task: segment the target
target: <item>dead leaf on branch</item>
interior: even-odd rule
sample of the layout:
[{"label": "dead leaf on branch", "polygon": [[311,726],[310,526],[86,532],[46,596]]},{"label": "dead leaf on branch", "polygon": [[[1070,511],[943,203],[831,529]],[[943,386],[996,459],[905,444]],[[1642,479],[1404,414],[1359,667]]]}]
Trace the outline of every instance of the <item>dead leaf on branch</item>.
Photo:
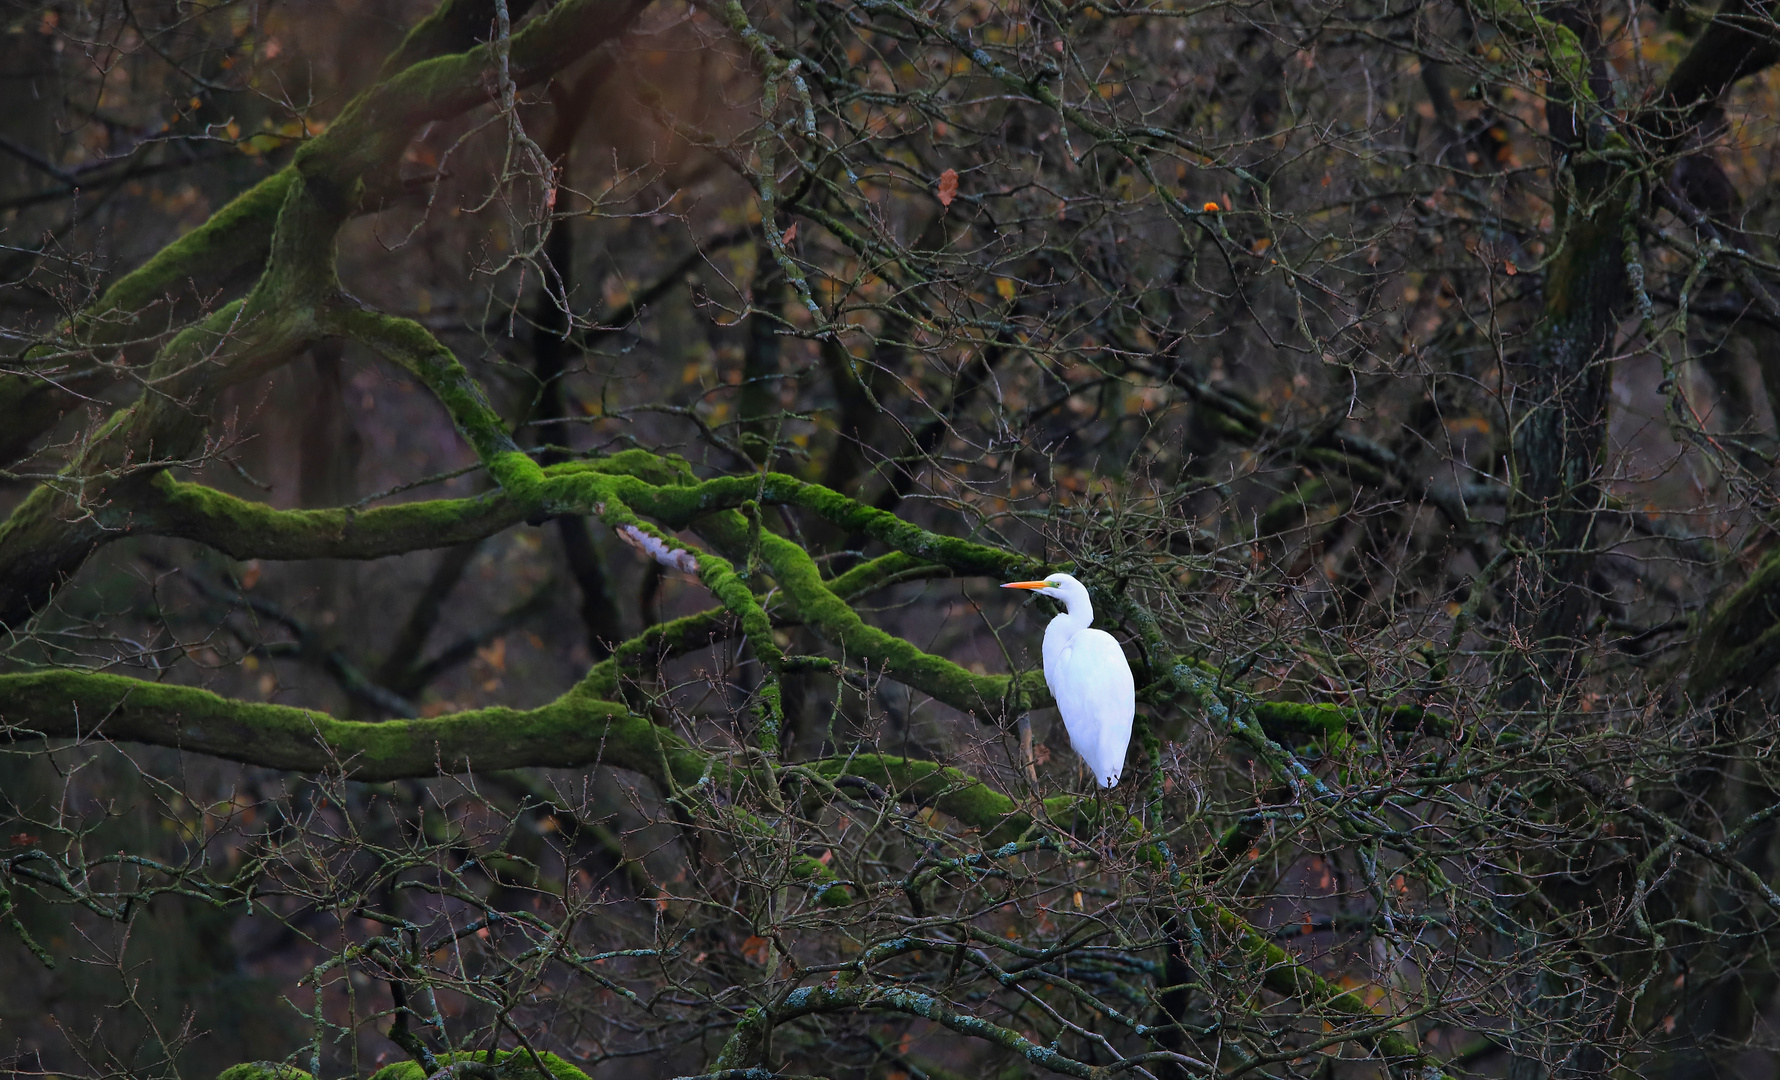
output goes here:
[{"label": "dead leaf on branch", "polygon": [[957,173],[954,169],[948,168],[941,174],[938,182],[936,194],[939,201],[943,207],[949,208],[956,197],[959,185]]}]

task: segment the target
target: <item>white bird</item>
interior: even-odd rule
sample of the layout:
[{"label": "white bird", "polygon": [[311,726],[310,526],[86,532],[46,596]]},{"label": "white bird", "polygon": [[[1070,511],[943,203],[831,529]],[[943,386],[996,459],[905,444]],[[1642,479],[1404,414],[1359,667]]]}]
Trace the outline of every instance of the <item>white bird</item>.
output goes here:
[{"label": "white bird", "polygon": [[1055,573],[1043,580],[1006,583],[1001,587],[1025,589],[1062,600],[1067,610],[1053,618],[1047,627],[1042,649],[1046,680],[1063,719],[1072,746],[1092,770],[1098,784],[1106,789],[1118,785],[1132,730],[1135,707],[1134,677],[1119,644],[1109,633],[1091,628],[1094,613],[1087,589],[1070,574]]}]

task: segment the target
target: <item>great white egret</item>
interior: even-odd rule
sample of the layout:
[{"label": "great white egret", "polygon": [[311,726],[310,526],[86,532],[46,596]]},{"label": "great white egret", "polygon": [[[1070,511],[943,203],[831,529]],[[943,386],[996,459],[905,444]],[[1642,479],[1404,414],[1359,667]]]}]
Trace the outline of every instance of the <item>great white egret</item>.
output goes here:
[{"label": "great white egret", "polygon": [[1067,610],[1053,618],[1047,626],[1042,648],[1046,681],[1062,716],[1072,746],[1087,764],[1101,788],[1117,786],[1125,759],[1135,713],[1135,692],[1133,674],[1118,642],[1109,633],[1091,628],[1094,613],[1087,589],[1069,573],[1055,573],[1043,580],[1006,583],[1001,587],[1025,589],[1062,600]]}]

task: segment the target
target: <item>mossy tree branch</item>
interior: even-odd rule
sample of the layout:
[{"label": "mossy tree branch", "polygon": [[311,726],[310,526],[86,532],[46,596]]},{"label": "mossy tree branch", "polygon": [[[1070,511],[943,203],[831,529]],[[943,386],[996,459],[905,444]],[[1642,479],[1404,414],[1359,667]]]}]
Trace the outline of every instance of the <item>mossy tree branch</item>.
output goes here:
[{"label": "mossy tree branch", "polygon": [[1697,618],[1693,644],[1689,690],[1700,699],[1722,691],[1734,695],[1752,687],[1771,674],[1776,663],[1780,663],[1780,553],[1770,554],[1745,581]]},{"label": "mossy tree branch", "polygon": [[[0,733],[9,741],[41,738],[140,742],[197,752],[255,765],[303,771],[341,771],[357,781],[387,780],[534,766],[583,767],[598,763],[643,775],[667,790],[694,788],[705,778],[723,787],[746,781],[753,774],[676,737],[622,706],[574,691],[536,710],[475,709],[436,718],[371,723],[344,721],[314,710],[235,701],[198,689],[95,673],[57,671],[0,676]],[[934,806],[965,827],[979,829],[990,849],[1012,842],[1036,824],[1015,800],[959,770],[931,762],[868,754],[813,761],[807,768],[830,779],[854,775],[887,789],[903,800]],[[1367,1022],[1365,1040],[1390,1059],[1423,1060],[1412,1042],[1387,1027],[1355,991],[1341,989],[1316,975],[1234,913],[1209,901],[1197,901],[1195,910],[1234,937],[1269,989],[1335,1014]],[[1085,1077],[1104,1072],[1028,1041],[1018,1034],[956,1011],[944,1001],[895,987],[863,985],[834,998],[820,988],[803,988],[784,998],[786,1008],[752,1022],[778,1023],[819,1010],[884,1008],[908,1012],[1007,1047],[1054,1071]],[[718,1064],[749,1065],[750,1021],[745,1019]],[[828,902],[846,902],[817,870],[795,865]],[[1063,817],[1079,800],[1065,796],[1046,805],[1051,817]]]},{"label": "mossy tree branch", "polygon": [[238,498],[201,484],[181,482],[162,472],[137,498],[121,504],[114,523],[119,535],[157,535],[193,540],[239,560],[377,559],[484,539],[524,522],[524,510],[499,493],[461,499],[430,500],[366,509],[278,510],[264,503]]},{"label": "mossy tree branch", "polygon": [[[145,377],[152,390],[102,426],[57,484],[40,485],[0,528],[0,625],[19,626],[71,576],[108,531],[99,514],[131,486],[146,483],[157,470],[199,454],[213,403],[228,385],[265,374],[326,334],[358,331],[369,325],[444,396],[481,393],[447,352],[443,357],[423,331],[364,311],[340,295],[334,264],[336,232],[358,205],[366,176],[393,164],[419,125],[461,113],[487,101],[483,78],[495,58],[486,44],[457,54],[419,61],[354,99],[329,129],[299,150],[272,232],[266,268],[248,297],[178,335],[161,350]],[[508,42],[508,71],[521,86],[545,77],[620,33],[642,8],[636,0],[569,0],[528,24]],[[504,488],[536,480],[539,467],[519,453],[503,430],[477,431],[472,441]]]},{"label": "mossy tree branch", "polygon": [[[633,449],[609,457],[548,467],[535,491],[541,502],[582,504],[576,512],[601,512],[608,525],[650,528],[637,511],[677,528],[689,525],[735,557],[745,558],[752,531],[741,514],[717,508],[740,504],[750,488],[765,502],[822,508],[838,525],[865,520],[879,537],[904,547],[825,581],[812,558],[788,540],[769,533],[758,538],[769,569],[784,588],[790,608],[773,616],[778,625],[809,625],[858,664],[884,665],[891,676],[967,711],[997,711],[1010,700],[1007,676],[978,676],[867,624],[848,605],[861,594],[897,581],[948,573],[1026,574],[1038,569],[1023,556],[934,534],[825,489],[776,474],[695,482],[681,461]],[[502,491],[468,499],[431,500],[359,511],[348,509],[285,511],[162,475],[137,499],[118,507],[119,533],[169,535],[202,542],[237,559],[371,559],[480,539],[538,516],[540,508],[521,504]],[[589,671],[584,686],[601,695],[616,694],[620,670],[634,670],[658,655],[675,655],[728,634],[718,625],[724,609],[715,609],[649,628]],[[1173,648],[1133,605],[1119,605],[1154,655],[1165,659],[1145,700],[1165,701],[1184,693],[1201,706],[1215,679],[1172,658]],[[1327,734],[1350,727],[1358,714],[1351,708],[1260,701],[1240,707],[1271,726]],[[1049,703],[1048,690],[1034,672],[1019,687],[1028,708]],[[1392,725],[1439,724],[1420,710],[1393,710]],[[1270,756],[1286,752],[1247,723],[1237,726]],[[654,534],[666,546],[680,543],[665,533]],[[732,595],[729,611],[742,612],[740,597]],[[752,631],[759,642],[768,640],[759,624]]]},{"label": "mossy tree branch", "polygon": [[460,712],[436,718],[364,722],[340,720],[320,711],[231,700],[198,688],[153,683],[110,674],[58,670],[0,675],[0,729],[8,741],[43,738],[136,742],[185,750],[259,766],[306,772],[338,770],[362,782],[401,779],[477,770],[604,763],[641,774],[659,783],[695,784],[707,760],[678,738],[620,704],[573,692],[535,710],[492,708]]},{"label": "mossy tree branch", "polygon": [[[1050,701],[1039,674],[1029,672],[1015,688],[1007,676],[977,675],[864,622],[823,579],[815,561],[794,543],[773,533],[751,530],[741,513],[723,508],[748,502],[750,488],[759,501],[809,507],[847,528],[858,528],[897,548],[901,559],[842,579],[842,590],[919,565],[940,564],[956,572],[1008,574],[1035,570],[1027,557],[929,532],[816,485],[778,475],[693,482],[682,463],[637,451],[543,469],[510,445],[489,408],[455,360],[425,344],[433,339],[410,323],[396,344],[414,346],[407,359],[419,375],[444,390],[453,414],[505,477],[502,494],[475,499],[416,503],[353,514],[343,511],[279,511],[195,485],[164,480],[128,508],[133,532],[164,531],[213,544],[235,557],[371,557],[488,535],[509,524],[564,513],[594,513],[612,527],[654,530],[639,514],[674,528],[690,526],[734,559],[745,559],[757,537],[762,557],[791,600],[794,619],[813,628],[857,664],[884,668],[892,677],[960,709],[987,718]],[[733,563],[698,554],[701,578],[741,621],[758,655],[771,667],[779,655],[769,620],[735,573]],[[667,533],[653,533],[665,547],[679,543]],[[380,331],[391,323],[376,319]]]},{"label": "mossy tree branch", "polygon": [[[110,284],[67,328],[68,343],[78,350],[104,350],[128,343],[151,331],[146,317],[159,306],[191,292],[205,293],[252,276],[264,266],[278,217],[298,172],[287,166],[234,198],[198,226]],[[114,374],[110,368],[101,366],[51,379],[30,371],[0,375],[0,413],[9,419],[0,432],[0,463],[16,460],[67,411]],[[445,0],[425,19],[416,25],[381,67],[378,83],[421,61],[471,48],[485,35],[493,17],[493,4],[486,0]],[[398,175],[387,169],[367,184],[356,210],[376,210],[401,189]],[[26,368],[46,359],[49,345],[26,353]],[[509,6],[515,19],[530,7],[530,0],[517,0]]]}]

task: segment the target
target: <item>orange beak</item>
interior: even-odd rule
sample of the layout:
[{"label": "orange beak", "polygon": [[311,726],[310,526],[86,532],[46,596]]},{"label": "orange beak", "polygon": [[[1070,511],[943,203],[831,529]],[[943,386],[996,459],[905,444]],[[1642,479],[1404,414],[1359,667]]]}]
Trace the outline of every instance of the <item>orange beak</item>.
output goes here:
[{"label": "orange beak", "polygon": [[1041,581],[1026,581],[1006,583],[1000,586],[1001,588],[1024,589],[1042,589],[1050,586],[1050,582],[1039,580]]}]

